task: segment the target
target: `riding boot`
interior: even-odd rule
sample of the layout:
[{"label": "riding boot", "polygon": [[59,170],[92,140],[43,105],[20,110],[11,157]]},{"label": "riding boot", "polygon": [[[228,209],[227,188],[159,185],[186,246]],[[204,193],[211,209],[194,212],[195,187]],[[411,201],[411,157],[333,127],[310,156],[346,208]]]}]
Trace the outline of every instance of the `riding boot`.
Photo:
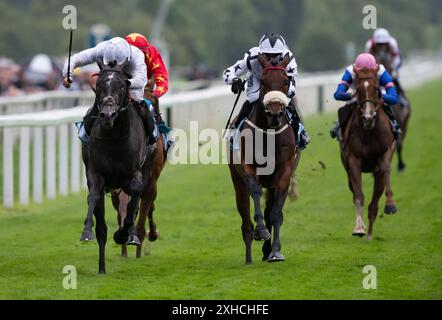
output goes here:
[{"label": "riding boot", "polygon": [[251,103],[247,100],[246,100],[243,105],[236,119],[234,126],[234,128],[238,128],[242,121],[249,115],[253,108],[253,103]]},{"label": "riding boot", "polygon": [[298,101],[296,97],[293,97],[290,103],[287,108],[291,112],[292,116],[292,121],[291,125],[294,131],[296,139],[296,142],[299,148],[302,150],[306,148],[310,141],[309,137],[306,131],[301,117],[300,114],[298,106]]},{"label": "riding boot", "polygon": [[391,105],[385,104],[384,104],[383,108],[389,119],[392,130],[393,135],[395,140],[398,140],[400,136],[401,132],[400,126],[396,119]]},{"label": "riding boot", "polygon": [[354,102],[349,102],[338,110],[338,120],[335,125],[330,131],[330,136],[333,138],[337,138],[338,141],[342,141],[343,137],[342,138],[342,133],[343,129],[347,123],[352,113],[352,106],[356,103]]},{"label": "riding boot", "polygon": [[135,104],[140,115],[143,123],[144,128],[147,134],[148,140],[148,145],[152,145],[157,142],[156,141],[154,134],[155,126],[153,118],[151,113],[148,108],[148,107],[145,102],[146,101],[137,102],[133,101],[134,105]]}]

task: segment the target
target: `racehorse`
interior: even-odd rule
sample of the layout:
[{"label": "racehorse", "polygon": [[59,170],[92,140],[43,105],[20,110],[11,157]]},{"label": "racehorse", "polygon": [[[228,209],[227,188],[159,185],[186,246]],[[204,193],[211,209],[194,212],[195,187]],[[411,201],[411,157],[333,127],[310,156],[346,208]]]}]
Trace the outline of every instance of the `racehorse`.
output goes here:
[{"label": "racehorse", "polygon": [[[409,101],[406,97],[405,93],[402,87],[396,78],[394,78],[394,83],[397,90],[400,98],[398,103],[393,108],[394,113],[399,124],[401,128],[401,134],[399,138],[397,143],[398,165],[398,170],[403,171],[406,166],[403,160],[402,152],[404,140],[406,136],[408,127],[408,123],[411,115],[411,105]],[[393,73],[391,59],[391,55],[389,52],[389,48],[382,47],[375,50],[375,56],[378,63],[383,64],[387,71],[391,74]]]},{"label": "racehorse", "polygon": [[[251,149],[253,161],[247,161],[246,139],[241,139],[240,148],[240,161],[234,161],[233,150],[229,153],[229,167],[236,194],[236,203],[238,211],[242,219],[242,234],[246,249],[245,264],[252,264],[251,244],[253,240],[264,240],[263,250],[263,262],[284,261],[285,259],[281,252],[280,233],[280,228],[283,221],[283,214],[282,210],[286,199],[291,178],[300,157],[300,152],[295,143],[295,136],[285,109],[289,102],[283,103],[280,99],[266,99],[270,96],[281,96],[286,98],[289,86],[289,80],[285,70],[292,58],[287,54],[281,62],[276,58],[271,59],[259,54],[258,60],[263,69],[261,84],[260,98],[255,104],[251,113],[246,120],[242,132],[249,130],[255,141],[258,134],[262,136],[272,135],[274,139],[274,160],[275,168],[271,174],[259,175],[259,165],[257,159],[257,153],[267,154],[270,146],[264,144],[263,150],[257,150],[254,143]],[[267,188],[266,197],[266,207],[263,215],[260,206],[260,200],[263,188]],[[254,220],[256,224],[255,230],[250,216],[250,197],[254,200]],[[273,243],[270,239],[273,228]]]},{"label": "racehorse", "polygon": [[104,65],[101,59],[97,62],[100,69],[96,87],[96,100],[95,104],[100,112],[93,126],[88,145],[83,145],[83,159],[86,169],[87,182],[89,191],[88,200],[88,210],[85,222],[85,226],[80,241],[89,241],[95,239],[92,229],[94,214],[96,225],[95,230],[99,248],[99,273],[105,273],[105,248],[107,236],[107,229],[105,218],[104,198],[105,192],[121,188],[126,194],[130,195],[130,200],[127,206],[127,214],[119,229],[114,234],[114,239],[117,244],[141,245],[134,223],[137,214],[140,197],[146,189],[149,176],[150,164],[147,160],[155,154],[155,149],[147,148],[147,138],[142,121],[129,96],[129,85],[127,71],[129,64],[127,60],[121,65]]},{"label": "racehorse", "polygon": [[353,200],[356,211],[356,224],[353,232],[353,236],[363,236],[367,233],[362,217],[364,198],[362,187],[361,173],[373,173],[374,179],[374,187],[372,200],[368,208],[369,225],[367,238],[372,239],[374,223],[377,217],[379,200],[385,190],[387,199],[384,212],[388,214],[396,213],[397,209],[393,197],[390,179],[392,157],[395,150],[395,144],[388,117],[383,110],[383,101],[379,97],[379,81],[377,77],[378,70],[363,69],[356,72],[356,92],[357,100],[350,119],[343,129],[343,142],[341,146],[341,160],[347,172],[349,187],[353,194]]},{"label": "racehorse", "polygon": [[[136,255],[137,259],[141,257],[142,245],[145,237],[147,236],[148,240],[152,242],[156,240],[160,236],[153,218],[153,213],[155,209],[154,201],[155,201],[157,194],[157,183],[160,175],[165,165],[166,155],[164,148],[164,142],[160,134],[159,137],[156,141],[157,145],[157,151],[153,160],[152,158],[152,170],[149,170],[148,183],[147,189],[142,192],[140,211],[136,227],[137,233],[141,243],[137,246]],[[129,201],[129,197],[123,190],[115,190],[112,194],[112,202],[114,207],[118,213],[118,223],[120,227],[124,226],[125,217],[127,216],[127,205]],[[127,248],[126,244],[122,244],[121,255],[123,257],[127,257]],[[145,230],[146,216],[149,224],[149,231],[146,235],[146,230]],[[154,103],[158,103],[157,97]]]}]

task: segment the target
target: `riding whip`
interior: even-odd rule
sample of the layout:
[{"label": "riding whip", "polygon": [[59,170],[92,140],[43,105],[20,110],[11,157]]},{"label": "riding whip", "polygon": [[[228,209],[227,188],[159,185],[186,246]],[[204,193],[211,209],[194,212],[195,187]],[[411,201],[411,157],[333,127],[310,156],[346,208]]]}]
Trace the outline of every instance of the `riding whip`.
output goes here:
[{"label": "riding whip", "polygon": [[72,81],[70,77],[70,64],[72,48],[73,28],[72,30],[71,28],[70,33],[69,50],[68,62],[67,73],[67,80],[70,84]]},{"label": "riding whip", "polygon": [[[227,130],[229,125],[234,111],[238,102],[240,97],[243,90],[240,90],[238,94],[234,104],[233,108],[231,112],[225,128],[224,130],[223,139],[225,135],[225,133]],[[243,83],[246,81],[242,81]]]}]

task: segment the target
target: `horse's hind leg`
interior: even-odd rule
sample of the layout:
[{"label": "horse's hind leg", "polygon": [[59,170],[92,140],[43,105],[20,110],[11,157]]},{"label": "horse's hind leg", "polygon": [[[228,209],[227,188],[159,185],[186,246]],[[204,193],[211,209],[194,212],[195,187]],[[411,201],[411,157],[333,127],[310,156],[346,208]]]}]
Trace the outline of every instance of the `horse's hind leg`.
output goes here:
[{"label": "horse's hind leg", "polygon": [[[272,188],[273,189],[268,189],[266,193],[266,206],[264,214],[265,223],[268,231],[272,233],[271,212],[272,206],[273,208],[274,196],[274,189]],[[262,261],[267,261],[270,254],[272,250],[271,241],[271,239],[269,239],[264,242],[262,249],[263,255]]]},{"label": "horse's hind leg", "polygon": [[381,170],[383,170],[385,175],[385,183],[386,187],[385,191],[386,199],[386,204],[384,209],[384,213],[387,214],[393,214],[397,212],[397,208],[395,202],[393,198],[393,192],[391,186],[390,173],[391,175],[391,168],[390,164],[391,158],[390,156],[389,161],[384,161],[384,163],[381,167]]},{"label": "horse's hind leg", "polygon": [[398,162],[398,171],[401,172],[405,170],[406,166],[403,160],[402,152],[403,148],[403,141],[401,137],[401,141],[399,141],[397,146]]},{"label": "horse's hind leg", "polygon": [[384,178],[385,173],[381,171],[377,171],[379,172],[374,173],[374,186],[372,200],[368,208],[369,227],[368,230],[367,239],[370,240],[372,239],[373,228],[378,212],[378,204],[381,197],[385,189],[385,176]]},{"label": "horse's hind leg", "polygon": [[86,218],[84,222],[85,226],[81,236],[80,241],[90,241],[96,239],[92,231],[93,224],[93,218],[94,212],[99,204],[100,199],[103,197],[104,181],[102,177],[90,174],[88,176],[89,195],[88,193],[88,210]]},{"label": "horse's hind leg", "polygon": [[[117,220],[119,228],[123,228],[123,223],[127,214],[127,205],[130,197],[121,190],[119,191],[114,191],[113,190],[111,200],[112,198],[112,203],[114,207],[117,212]],[[121,256],[126,258],[128,257],[126,244],[122,244],[121,247]]]},{"label": "horse's hind leg", "polygon": [[231,172],[232,180],[235,188],[236,196],[236,202],[237,208],[242,220],[242,225],[241,227],[243,239],[246,249],[245,264],[252,264],[252,258],[251,247],[253,239],[253,224],[250,217],[250,202],[248,186],[234,168],[229,167]]}]

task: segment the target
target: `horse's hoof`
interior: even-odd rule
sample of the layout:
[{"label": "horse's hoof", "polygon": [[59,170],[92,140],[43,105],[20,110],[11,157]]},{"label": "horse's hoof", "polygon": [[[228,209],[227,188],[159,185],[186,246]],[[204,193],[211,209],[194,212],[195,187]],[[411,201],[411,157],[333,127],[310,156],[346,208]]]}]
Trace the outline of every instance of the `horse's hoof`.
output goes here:
[{"label": "horse's hoof", "polygon": [[265,228],[260,228],[256,227],[254,233],[254,239],[257,241],[262,241],[262,240],[266,241],[270,239],[271,237],[271,235],[269,231],[264,227]]},{"label": "horse's hoof", "polygon": [[128,236],[122,236],[120,232],[118,230],[114,233],[113,238],[116,244],[122,245],[126,243],[128,238]]},{"label": "horse's hoof", "polygon": [[139,236],[133,235],[129,235],[129,236],[126,243],[128,245],[140,245],[141,243],[138,237]]},{"label": "horse's hoof", "polygon": [[95,238],[94,234],[92,230],[84,230],[82,233],[80,240],[81,241],[91,241],[95,240]]},{"label": "horse's hoof", "polygon": [[406,166],[405,164],[399,164],[398,166],[398,170],[399,172],[403,172],[405,170]]},{"label": "horse's hoof", "polygon": [[354,236],[362,237],[366,235],[366,231],[362,228],[355,228],[352,233],[353,237]]},{"label": "horse's hoof", "polygon": [[372,235],[370,234],[367,235],[367,240],[370,241],[372,240]]},{"label": "horse's hoof", "polygon": [[394,214],[398,211],[396,206],[394,205],[386,205],[384,209],[384,213],[389,215]]},{"label": "horse's hoof", "polygon": [[285,257],[278,251],[272,251],[268,257],[266,261],[269,262],[280,262],[285,261]]},{"label": "horse's hoof", "polygon": [[267,261],[269,257],[269,255],[263,255],[262,261]]},{"label": "horse's hoof", "polygon": [[156,241],[160,235],[159,231],[157,230],[156,229],[154,233],[148,232],[147,233],[147,239],[152,242]]}]

